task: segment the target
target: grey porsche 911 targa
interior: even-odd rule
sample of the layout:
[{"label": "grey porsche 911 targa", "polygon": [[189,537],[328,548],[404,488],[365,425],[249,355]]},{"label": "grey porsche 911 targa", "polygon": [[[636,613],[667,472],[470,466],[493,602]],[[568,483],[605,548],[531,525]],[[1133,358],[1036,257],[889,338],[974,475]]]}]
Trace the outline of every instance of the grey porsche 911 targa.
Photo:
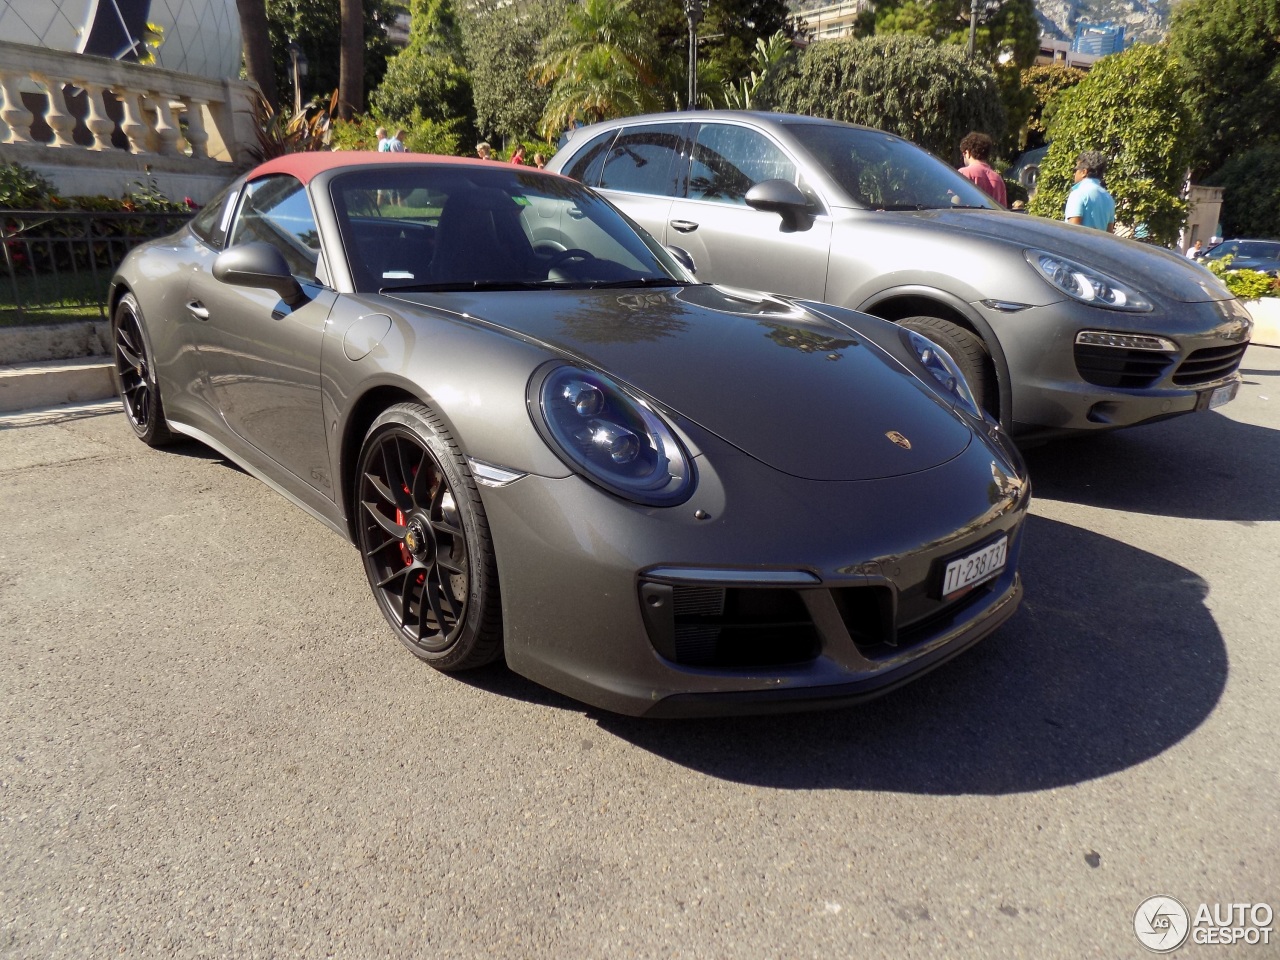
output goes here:
[{"label": "grey porsche 911 targa", "polygon": [[887,691],[958,654],[1006,622],[1022,597],[1016,562],[1031,490],[1017,451],[975,401],[953,358],[923,334],[839,307],[696,282],[675,257],[587,187],[559,176],[508,164],[408,154],[305,153],[270,161],[234,182],[179,233],[134,249],[114,276],[110,295],[118,388],[133,432],[154,447],[182,433],[212,447],[357,545],[378,607],[410,651],[445,672],[474,668],[503,657],[511,670],[586,703],[623,714],[656,716],[731,714],[843,704]]}]

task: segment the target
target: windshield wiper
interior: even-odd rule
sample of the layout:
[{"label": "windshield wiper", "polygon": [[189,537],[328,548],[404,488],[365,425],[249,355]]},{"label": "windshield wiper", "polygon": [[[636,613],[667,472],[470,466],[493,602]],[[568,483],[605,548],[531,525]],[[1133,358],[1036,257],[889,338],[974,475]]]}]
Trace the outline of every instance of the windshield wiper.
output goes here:
[{"label": "windshield wiper", "polygon": [[692,286],[701,284],[695,281],[688,281],[665,277],[647,277],[634,279],[607,281],[581,281],[585,287],[591,289],[616,289],[636,287]]},{"label": "windshield wiper", "polygon": [[493,281],[464,281],[429,283],[415,283],[384,286],[378,289],[379,294],[402,292],[459,292],[528,290],[553,288],[548,281],[531,281],[495,280]]}]

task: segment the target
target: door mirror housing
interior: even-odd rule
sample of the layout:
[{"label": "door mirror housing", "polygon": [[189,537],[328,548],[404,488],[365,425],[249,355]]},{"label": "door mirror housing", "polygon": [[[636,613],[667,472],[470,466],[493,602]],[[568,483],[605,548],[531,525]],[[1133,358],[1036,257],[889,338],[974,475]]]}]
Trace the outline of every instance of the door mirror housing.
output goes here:
[{"label": "door mirror housing", "polygon": [[810,213],[810,202],[794,183],[781,179],[771,179],[760,182],[749,189],[744,198],[746,204],[754,209],[775,212],[781,215],[786,221],[794,226]]},{"label": "door mirror housing", "polygon": [[263,242],[251,242],[230,247],[219,254],[214,261],[212,272],[215,278],[222,282],[274,290],[289,307],[296,307],[307,300],[306,295],[283,256],[275,247]]}]

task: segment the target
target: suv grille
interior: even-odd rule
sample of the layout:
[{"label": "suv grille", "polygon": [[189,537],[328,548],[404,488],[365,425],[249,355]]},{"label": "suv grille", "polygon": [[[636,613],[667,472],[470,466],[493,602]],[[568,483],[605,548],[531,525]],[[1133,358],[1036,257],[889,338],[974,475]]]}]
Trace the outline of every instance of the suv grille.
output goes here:
[{"label": "suv grille", "polygon": [[1173,377],[1173,383],[1180,385],[1191,385],[1215,381],[1233,373],[1240,363],[1248,344],[1232,344],[1227,346],[1207,348],[1195,351],[1186,358],[1178,368]]},{"label": "suv grille", "polygon": [[1175,355],[1166,352],[1076,343],[1074,349],[1076,367],[1081,377],[1087,382],[1101,386],[1115,388],[1144,388],[1153,385],[1173,366]]}]

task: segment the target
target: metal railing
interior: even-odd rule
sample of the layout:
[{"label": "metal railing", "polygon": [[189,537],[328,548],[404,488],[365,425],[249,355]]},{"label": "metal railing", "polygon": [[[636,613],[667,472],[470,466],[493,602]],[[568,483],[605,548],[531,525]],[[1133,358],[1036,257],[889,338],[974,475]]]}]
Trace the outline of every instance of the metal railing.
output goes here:
[{"label": "metal railing", "polygon": [[96,308],[98,318],[106,318],[106,299],[111,276],[128,251],[143,242],[176,231],[193,215],[189,212],[144,213],[133,212],[31,211],[0,210],[0,244],[3,248],[5,276],[0,277],[0,324],[8,325],[47,322],[70,317],[80,318]]}]

